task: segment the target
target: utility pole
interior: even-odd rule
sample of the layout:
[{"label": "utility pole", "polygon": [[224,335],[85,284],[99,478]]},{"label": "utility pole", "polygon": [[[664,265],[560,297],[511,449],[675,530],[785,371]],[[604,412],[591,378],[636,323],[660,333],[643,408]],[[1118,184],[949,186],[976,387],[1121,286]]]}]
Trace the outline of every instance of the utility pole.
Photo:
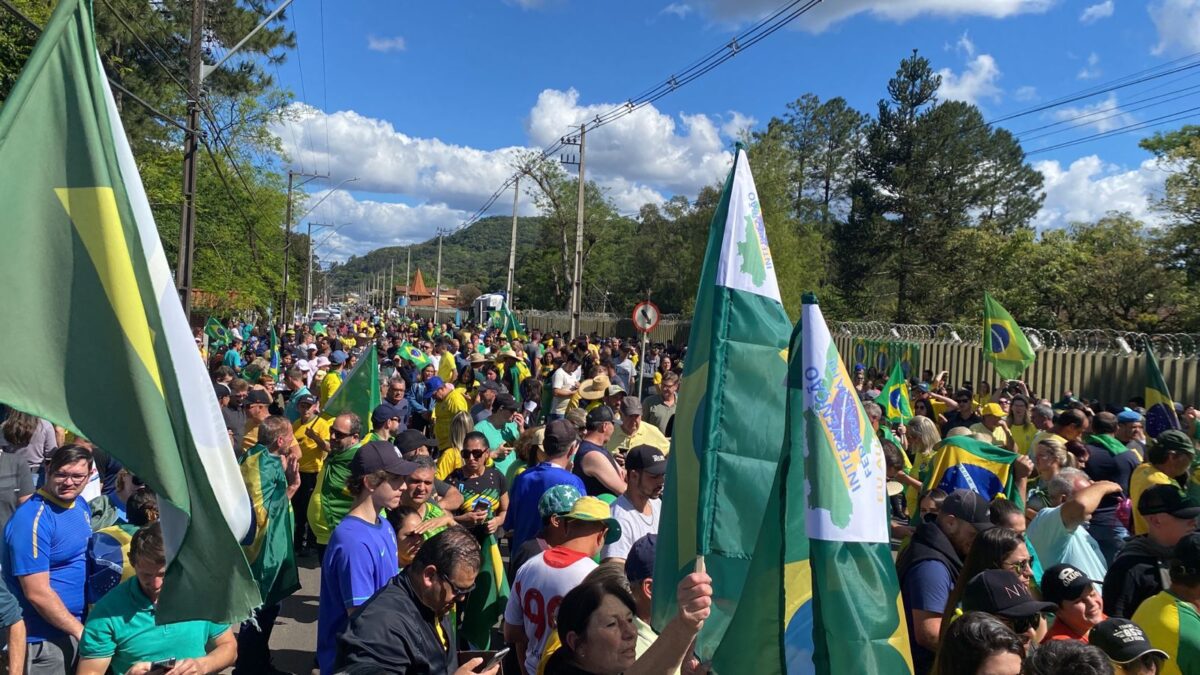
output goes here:
[{"label": "utility pole", "polygon": [[405,291],[405,308],[407,313],[410,301],[410,289],[409,287],[411,283],[411,243],[407,248],[407,259],[405,281],[406,290]]},{"label": "utility pole", "polygon": [[438,323],[440,304],[440,290],[442,259],[442,246],[444,234],[444,230],[438,229],[438,251],[436,277],[434,296],[434,309],[433,318],[435,325]]},{"label": "utility pole", "polygon": [[[285,240],[283,250],[282,288],[281,303],[281,315],[286,320],[287,315],[289,260],[293,214],[292,194],[294,187],[300,187],[317,178],[328,178],[324,175],[295,172],[289,169],[288,174],[288,183],[286,207],[285,234]],[[304,177],[309,178],[296,186],[294,182],[295,177]]]},{"label": "utility pole", "polygon": [[517,244],[518,208],[520,174],[518,174],[514,182],[514,194],[511,238],[510,249],[508,273],[506,287],[506,301],[509,306],[510,310],[514,308],[512,303],[515,275],[515,263]]},{"label": "utility pole", "polygon": [[586,124],[580,124],[580,134],[574,138],[563,138],[563,145],[578,145],[579,149],[578,161],[562,157],[562,164],[578,164],[578,188],[577,221],[573,281],[572,279],[570,334],[572,338],[577,337],[582,305],[582,293],[581,284],[583,260],[583,235],[585,202],[585,142]]},{"label": "utility pole", "polygon": [[312,231],[313,227],[332,227],[332,224],[320,223],[314,223],[309,220],[307,233],[308,235],[308,258],[307,271],[305,283],[305,307],[304,316],[307,318],[311,313],[313,301],[313,282],[315,251],[312,238]]},{"label": "utility pole", "polygon": [[390,262],[390,267],[388,289],[387,295],[389,308],[389,310],[394,303],[394,275],[395,261],[393,257]]},{"label": "utility pole", "polygon": [[189,65],[189,86],[187,106],[187,131],[184,141],[184,154],[182,195],[183,199],[178,262],[176,270],[176,282],[185,315],[190,320],[192,295],[196,209],[196,174],[200,128],[200,100],[202,95],[203,35],[206,2],[202,0],[193,0],[190,38],[188,51]]}]

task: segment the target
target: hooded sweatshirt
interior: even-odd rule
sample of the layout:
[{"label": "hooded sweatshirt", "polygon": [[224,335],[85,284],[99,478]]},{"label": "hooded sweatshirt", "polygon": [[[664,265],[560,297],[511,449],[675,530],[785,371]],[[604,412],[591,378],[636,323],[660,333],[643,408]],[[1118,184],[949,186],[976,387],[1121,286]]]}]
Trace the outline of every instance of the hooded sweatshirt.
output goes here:
[{"label": "hooded sweatshirt", "polygon": [[1109,617],[1130,618],[1144,600],[1166,589],[1169,585],[1167,562],[1173,547],[1159,545],[1147,535],[1140,535],[1129,540],[1114,560],[1105,577],[1103,587],[1104,610]]}]

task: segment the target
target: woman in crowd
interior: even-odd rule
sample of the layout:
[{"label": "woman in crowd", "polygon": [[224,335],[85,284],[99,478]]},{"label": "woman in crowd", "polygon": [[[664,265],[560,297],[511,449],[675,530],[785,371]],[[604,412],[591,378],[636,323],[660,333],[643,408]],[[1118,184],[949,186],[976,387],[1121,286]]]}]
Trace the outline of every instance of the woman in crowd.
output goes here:
[{"label": "woman in crowd", "polygon": [[474,429],[474,422],[469,413],[460,411],[451,421],[450,432],[451,446],[441,453],[437,460],[437,470],[436,475],[439,480],[446,480],[449,475],[463,466],[461,448],[467,434]]},{"label": "woman in crowd", "polygon": [[1060,440],[1047,438],[1038,443],[1034,457],[1037,476],[1037,482],[1030,488],[1026,504],[1026,517],[1031,521],[1037,512],[1049,505],[1045,491],[1045,486],[1064,468],[1079,468],[1075,456],[1068,452],[1065,445]]},{"label": "woman in crowd", "polygon": [[940,649],[932,670],[932,675],[1020,675],[1025,654],[1025,649],[1019,637],[999,619],[982,612],[970,612],[951,623],[942,640]]},{"label": "woman in crowd", "polygon": [[[1015,573],[1028,585],[1033,579],[1030,554],[1022,535],[1006,527],[994,527],[979,534],[976,538],[965,560],[954,587],[947,601],[943,616],[955,616],[969,580],[984,570],[993,569],[1008,569]],[[943,620],[941,644],[945,644],[949,623]]]},{"label": "woman in crowd", "polygon": [[6,453],[15,455],[25,461],[30,473],[39,473],[46,458],[57,448],[55,429],[48,421],[11,408],[7,418],[0,427],[0,445]]},{"label": "woman in crowd", "polygon": [[1029,454],[1032,441],[1038,430],[1032,423],[1030,407],[1028,399],[1018,394],[1012,398],[1009,413],[1007,417],[1010,432],[1013,436],[1017,453],[1023,455]]}]

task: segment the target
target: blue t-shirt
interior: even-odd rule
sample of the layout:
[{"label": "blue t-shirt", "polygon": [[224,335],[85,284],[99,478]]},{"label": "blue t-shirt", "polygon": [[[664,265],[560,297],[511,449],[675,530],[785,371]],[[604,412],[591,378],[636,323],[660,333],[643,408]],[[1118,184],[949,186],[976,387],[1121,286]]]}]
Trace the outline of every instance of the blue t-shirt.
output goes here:
[{"label": "blue t-shirt", "polygon": [[529,469],[517,476],[509,492],[509,508],[503,528],[515,531],[509,549],[515,551],[525,542],[536,537],[543,526],[538,509],[538,503],[542,495],[551,487],[562,484],[574,485],[583,494],[587,494],[582,480],[570,472],[552,463],[545,462]]},{"label": "blue t-shirt", "polygon": [[288,400],[284,410],[284,415],[289,421],[294,422],[300,418],[300,414],[298,408],[298,400],[305,395],[311,395],[310,390],[306,386],[302,386],[292,393]]},{"label": "blue t-shirt", "polygon": [[348,515],[340,522],[331,535],[323,561],[319,601],[317,659],[322,675],[332,674],[336,651],[336,637],[348,624],[348,610],[363,604],[378,590],[387,584],[399,572],[396,534],[390,523],[382,518],[373,525],[357,517]]},{"label": "blue t-shirt", "polygon": [[941,615],[954,585],[950,571],[945,564],[937,560],[925,560],[914,564],[905,576],[901,589],[910,641],[915,674],[922,675],[929,672],[933,664],[935,653],[916,643],[912,611],[920,610]]},{"label": "blue t-shirt", "polygon": [[1061,516],[1062,505],[1042,509],[1028,525],[1026,535],[1028,540],[1035,548],[1037,555],[1045,568],[1063,563],[1072,565],[1082,571],[1090,579],[1103,580],[1107,571],[1107,564],[1097,542],[1081,524],[1070,531],[1066,528]]},{"label": "blue t-shirt", "polygon": [[58,595],[69,612],[82,621],[85,606],[86,554],[91,534],[90,511],[83,497],[77,497],[73,503],[66,505],[40,490],[17,509],[5,527],[4,537],[6,550],[3,577],[10,590],[21,604],[27,631],[27,640],[30,644],[61,637],[65,634],[44,620],[23,594],[17,577],[49,571],[51,589]]}]

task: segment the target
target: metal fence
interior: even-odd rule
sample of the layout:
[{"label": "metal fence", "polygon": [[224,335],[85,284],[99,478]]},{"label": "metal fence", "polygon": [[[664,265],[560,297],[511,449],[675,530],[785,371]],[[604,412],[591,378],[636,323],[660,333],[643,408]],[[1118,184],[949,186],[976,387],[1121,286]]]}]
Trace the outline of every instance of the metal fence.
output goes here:
[{"label": "metal fence", "polygon": [[[1021,328],[1035,349],[1036,359],[1023,378],[1034,392],[1055,400],[1069,389],[1079,398],[1093,398],[1112,403],[1119,403],[1144,394],[1147,345],[1152,345],[1165,380],[1176,401],[1200,402],[1200,334],[1147,334],[1109,330],[1053,330]],[[921,370],[949,370],[951,383],[988,381],[994,384],[1000,380],[991,365],[983,359],[982,325],[910,325],[873,322],[832,322],[829,327],[843,355],[851,354],[856,339],[911,342],[920,345],[919,364],[912,364],[918,375]]]}]

